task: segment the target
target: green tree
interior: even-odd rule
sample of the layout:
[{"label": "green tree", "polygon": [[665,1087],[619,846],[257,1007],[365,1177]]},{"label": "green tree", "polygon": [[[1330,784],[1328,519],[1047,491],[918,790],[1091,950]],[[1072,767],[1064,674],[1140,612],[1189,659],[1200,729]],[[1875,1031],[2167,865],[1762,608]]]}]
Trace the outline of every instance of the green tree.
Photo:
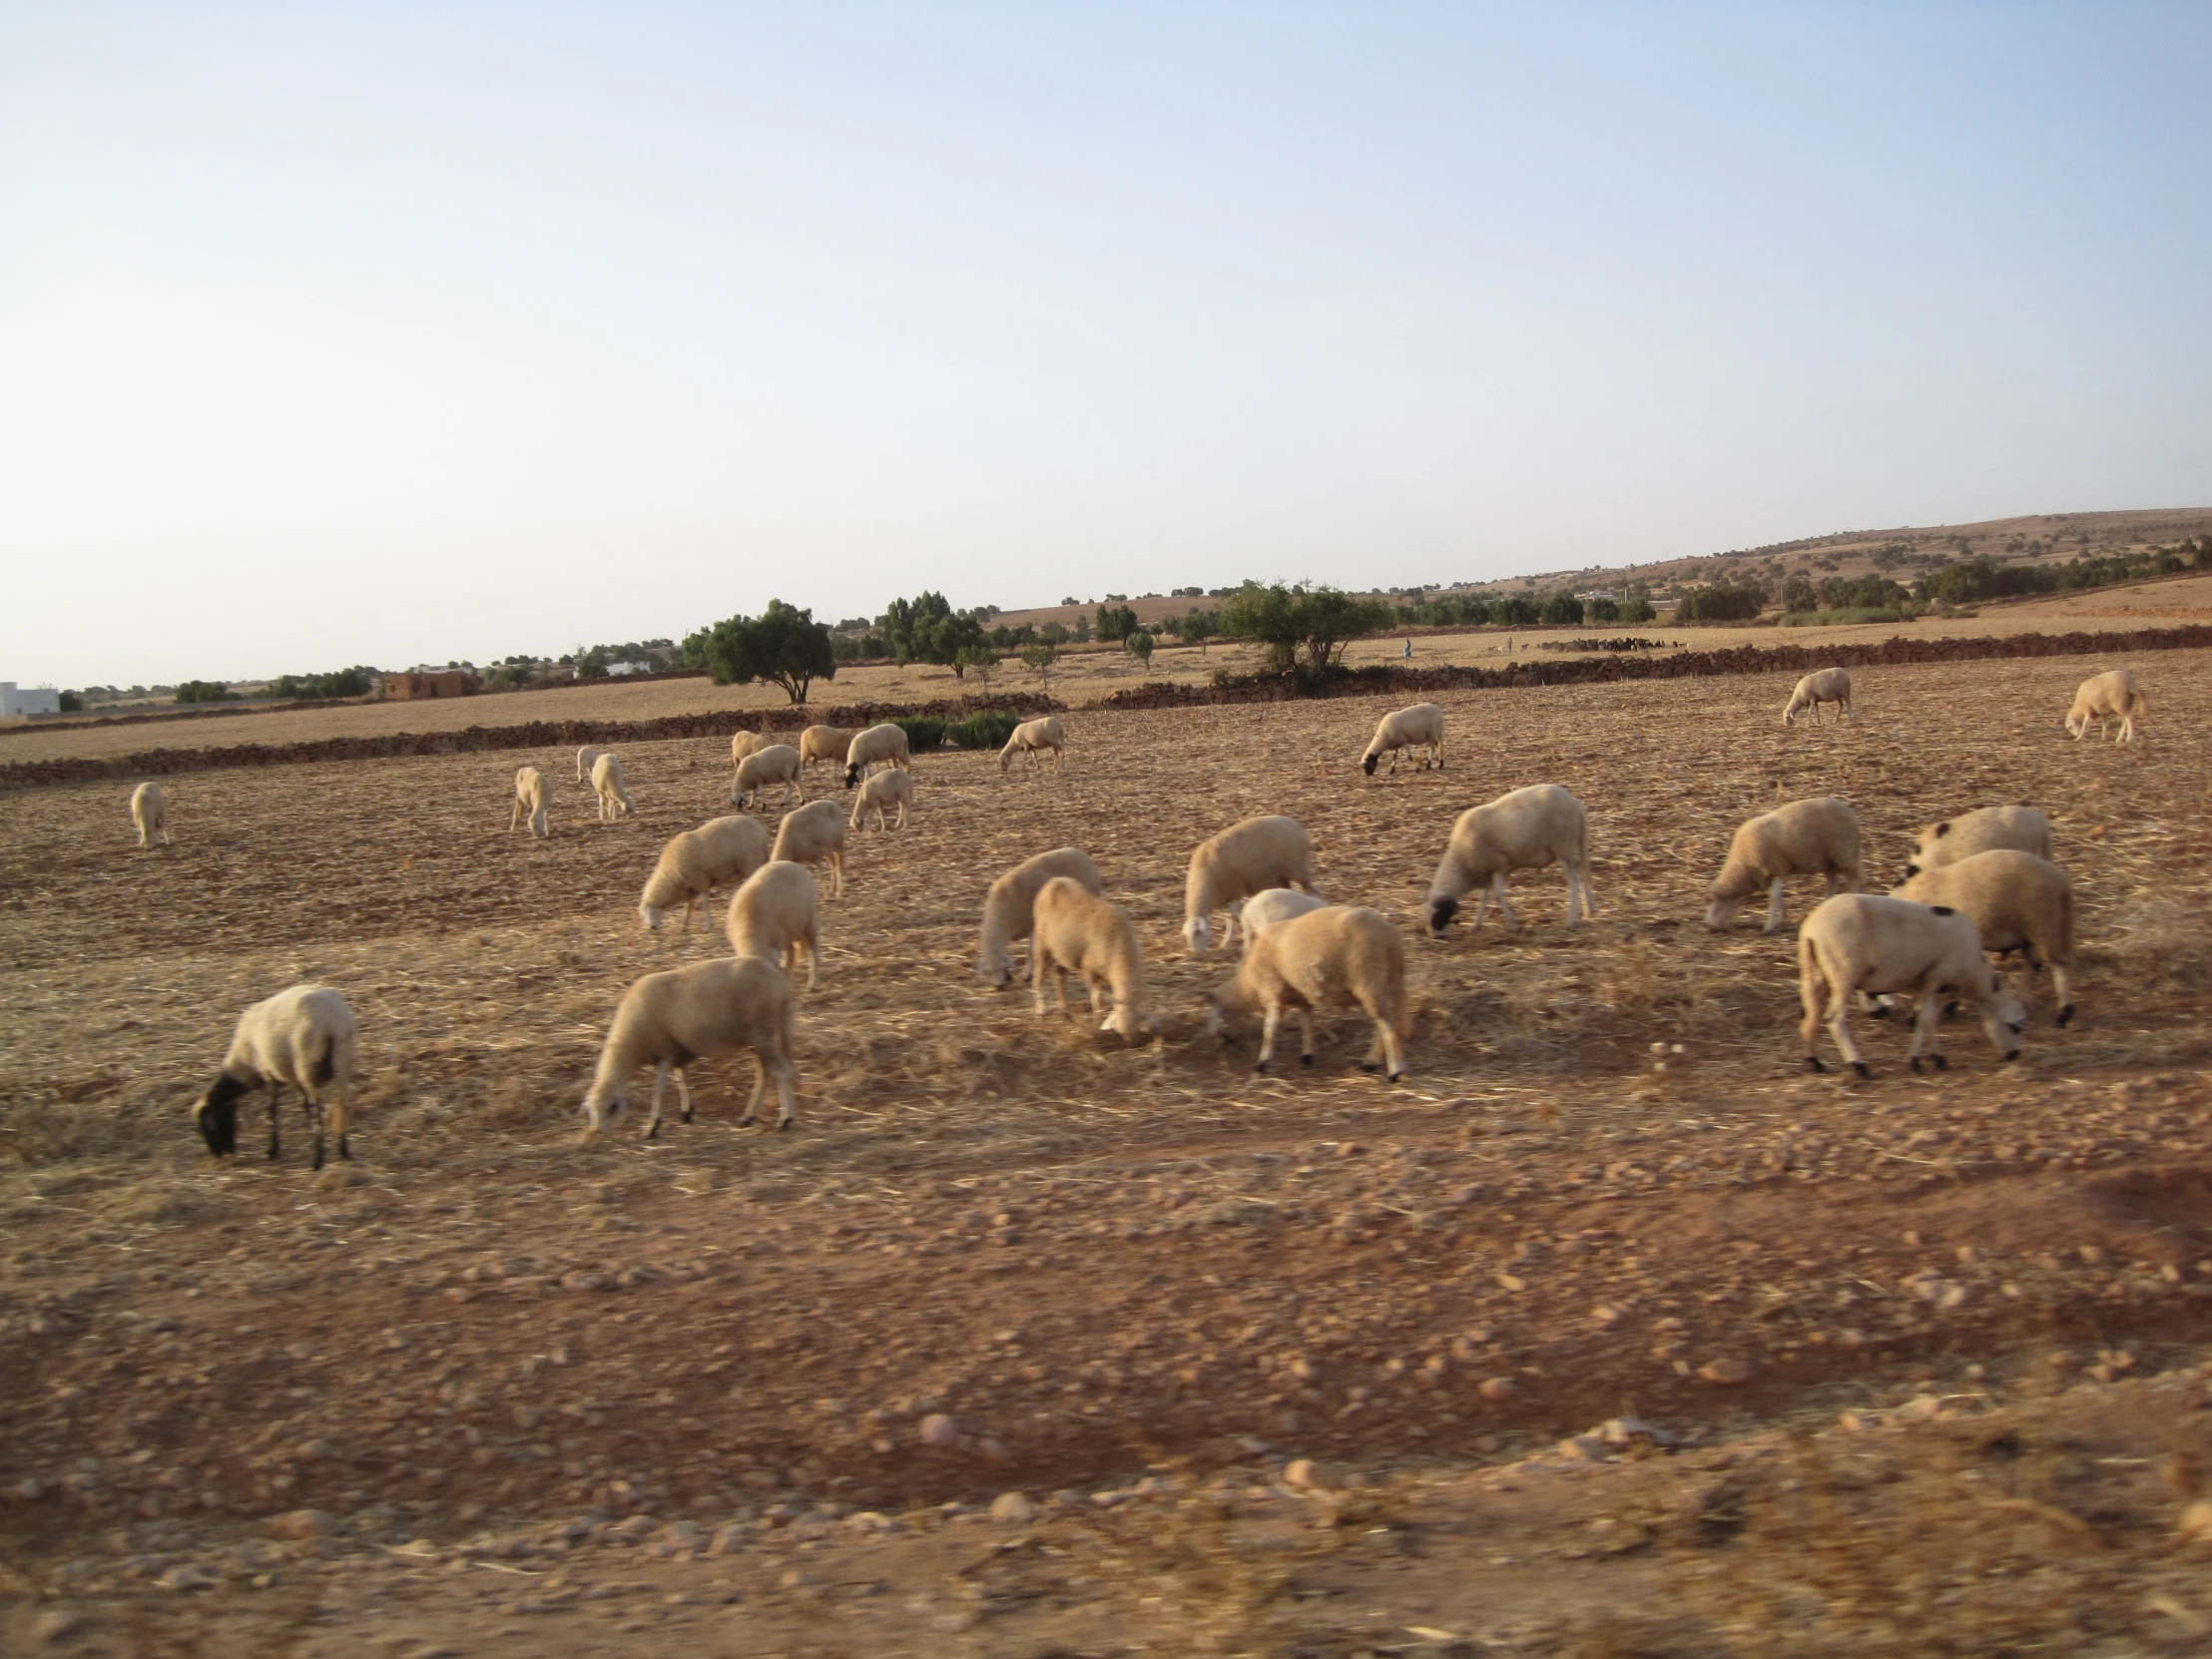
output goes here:
[{"label": "green tree", "polygon": [[1170,624],[1185,645],[1197,645],[1205,653],[1207,640],[1220,632],[1220,614],[1194,606],[1183,618]]},{"label": "green tree", "polygon": [[1577,626],[1584,622],[1584,604],[1570,590],[1560,589],[1546,596],[1540,608],[1541,622],[1552,625]]},{"label": "green tree", "polygon": [[962,680],[971,669],[987,692],[991,675],[996,672],[1002,660],[998,651],[989,645],[972,645],[963,647],[956,653],[953,665],[956,677]]},{"label": "green tree", "polygon": [[176,687],[173,701],[183,704],[195,704],[237,700],[235,695],[225,684],[200,680],[191,680],[183,683]]},{"label": "green tree", "polygon": [[1588,601],[1585,606],[1585,616],[1587,621],[1594,624],[1611,624],[1619,621],[1620,607],[1617,600],[1600,597]]},{"label": "green tree", "polygon": [[[798,609],[773,598],[759,618],[733,616],[709,628],[701,654],[717,685],[765,681],[785,689],[793,706],[804,702],[814,679],[834,680],[836,662],[829,627],[814,621],[810,610]],[[688,662],[691,654],[693,637],[684,643]]]},{"label": "green tree", "polygon": [[1097,608],[1095,625],[1096,637],[1105,642],[1125,641],[1138,630],[1138,620],[1132,607],[1125,605],[1102,605]]},{"label": "green tree", "polygon": [[953,668],[956,678],[964,679],[966,666],[960,660],[961,653],[983,645],[986,638],[983,618],[974,613],[955,612],[941,593],[925,591],[913,600],[893,600],[883,620],[883,632],[900,667],[916,661]]},{"label": "green tree", "polygon": [[1509,626],[1532,626],[1539,620],[1539,611],[1535,602],[1525,594],[1513,594],[1496,599],[1489,607],[1491,623]]},{"label": "green tree", "polygon": [[1286,586],[1248,581],[1224,603],[1220,624],[1225,635],[1254,641],[1264,648],[1270,669],[1283,673],[1299,667],[1302,653],[1305,672],[1318,676],[1329,672],[1351,640],[1388,626],[1392,619],[1388,607],[1327,587]]},{"label": "green tree", "polygon": [[1809,612],[1818,609],[1820,604],[1818,593],[1813,582],[1803,571],[1788,575],[1783,584],[1781,594],[1782,609],[1788,613]]},{"label": "green tree", "polygon": [[1126,637],[1124,644],[1126,651],[1138,659],[1147,670],[1156,645],[1155,637],[1148,631],[1140,629]]},{"label": "green tree", "polygon": [[1648,597],[1640,594],[1633,594],[1618,602],[1618,621],[1627,624],[1648,624],[1656,619],[1656,611]]},{"label": "green tree", "polygon": [[1060,657],[1056,643],[1041,641],[1022,648],[1020,655],[1022,662],[1036,673],[1041,681],[1048,685],[1051,668]]}]

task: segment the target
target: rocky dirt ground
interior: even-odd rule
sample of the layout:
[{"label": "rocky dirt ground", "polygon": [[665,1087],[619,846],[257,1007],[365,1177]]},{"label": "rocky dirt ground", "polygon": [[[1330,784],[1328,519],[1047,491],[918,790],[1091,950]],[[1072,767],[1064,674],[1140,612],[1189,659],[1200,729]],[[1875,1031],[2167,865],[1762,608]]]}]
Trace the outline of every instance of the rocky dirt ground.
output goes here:
[{"label": "rocky dirt ground", "polygon": [[[2209,1641],[2204,1364],[2212,1334],[2212,1067],[2204,653],[2143,663],[2153,714],[2134,750],[2066,742],[2056,720],[2093,658],[1867,671],[1856,725],[1779,730],[1783,686],[1747,679],[1457,697],[1447,771],[1361,779],[1351,766],[1379,709],[1357,702],[1076,717],[1066,778],[1000,775],[990,757],[921,757],[915,828],[856,839],[846,897],[827,907],[823,988],[801,1000],[801,1124],[788,1136],[733,1128],[745,1067],[708,1077],[697,1124],[579,1145],[575,1109],[616,994],[635,973],[714,951],[715,934],[646,934],[633,905],[662,837],[714,812],[727,764],[707,742],[625,750],[640,814],[604,828],[568,782],[547,843],[504,832],[517,754],[206,774],[186,782],[174,848],[137,852],[117,789],[16,792],[0,807],[0,1650],[130,1654],[750,1654],[2188,1652]],[[1702,896],[1734,822],[1779,800],[1833,791],[1859,805],[1877,880],[1895,876],[1915,825],[1977,803],[2028,799],[2052,814],[2081,896],[2080,1016],[2059,1032],[2038,984],[2025,1059],[2000,1068],[1970,1025],[1950,1027],[1948,1074],[1909,1074],[1898,1031],[1868,1026],[1873,1082],[1799,1072],[1790,940],[1702,930]],[[1406,1086],[1360,1074],[1364,1033],[1334,1021],[1314,1072],[1264,1079],[1202,1033],[1198,1001],[1228,965],[1180,953],[1181,866],[1198,837],[1253,811],[1293,811],[1314,832],[1325,890],[1401,920],[1419,1009]],[[1158,1036],[1127,1048],[971,978],[980,891],[1020,856],[1074,839],[1091,848],[1146,941]],[[313,1176],[293,1118],[280,1161],[212,1165],[185,1116],[245,1002],[307,976],[343,987],[364,1026],[355,1162]],[[1417,939],[1413,911],[1458,809],[1538,779],[1567,784],[1593,812],[1597,922],[1565,932],[1556,874],[1517,880],[1522,931]]]}]

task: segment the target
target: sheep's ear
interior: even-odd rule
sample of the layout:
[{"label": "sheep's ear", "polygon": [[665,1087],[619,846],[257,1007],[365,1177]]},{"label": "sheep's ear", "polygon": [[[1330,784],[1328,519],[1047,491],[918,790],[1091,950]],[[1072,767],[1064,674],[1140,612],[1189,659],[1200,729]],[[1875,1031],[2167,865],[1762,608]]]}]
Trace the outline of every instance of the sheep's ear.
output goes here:
[{"label": "sheep's ear", "polygon": [[1947,821],[1936,826],[1934,833],[1938,837],[1948,834],[1951,829],[1951,824]]},{"label": "sheep's ear", "polygon": [[1957,913],[1953,907],[1941,905],[1930,906],[1935,914],[1944,916],[1949,916]]}]

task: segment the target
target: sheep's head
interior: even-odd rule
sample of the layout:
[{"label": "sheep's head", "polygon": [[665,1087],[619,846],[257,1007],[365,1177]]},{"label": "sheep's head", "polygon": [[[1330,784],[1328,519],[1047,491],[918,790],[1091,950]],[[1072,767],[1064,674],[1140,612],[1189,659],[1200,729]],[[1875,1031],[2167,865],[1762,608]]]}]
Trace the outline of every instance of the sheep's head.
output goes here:
[{"label": "sheep's head", "polygon": [[662,917],[662,912],[659,907],[649,903],[641,903],[639,908],[643,924],[648,930],[657,930]]},{"label": "sheep's head", "polygon": [[1428,925],[1433,934],[1440,935],[1445,932],[1460,906],[1456,898],[1440,894],[1433,894],[1427,899]]},{"label": "sheep's head", "polygon": [[194,1112],[196,1120],[213,1156],[222,1157],[236,1154],[238,1099],[247,1092],[248,1086],[225,1071],[208,1091]]},{"label": "sheep's head", "polygon": [[1986,1036],[2005,1062],[2016,1060],[2021,1052],[2021,1038],[2025,1023],[2025,1009],[2017,997],[2009,989],[2000,975],[1991,970],[1987,994],[1982,1010],[1982,1022]]},{"label": "sheep's head", "polygon": [[848,764],[845,773],[845,788],[850,789],[855,787],[858,781],[860,769],[857,764]]},{"label": "sheep's head", "polygon": [[1379,755],[1371,753],[1363,760],[1363,771],[1371,777],[1377,772],[1380,759]]},{"label": "sheep's head", "polygon": [[985,950],[978,959],[976,973],[996,990],[1005,990],[1012,979],[1012,964],[1010,956],[1003,950]]},{"label": "sheep's head", "polygon": [[1198,915],[1187,919],[1182,929],[1190,956],[1202,955],[1210,948],[1212,941],[1210,924],[1206,916]]}]

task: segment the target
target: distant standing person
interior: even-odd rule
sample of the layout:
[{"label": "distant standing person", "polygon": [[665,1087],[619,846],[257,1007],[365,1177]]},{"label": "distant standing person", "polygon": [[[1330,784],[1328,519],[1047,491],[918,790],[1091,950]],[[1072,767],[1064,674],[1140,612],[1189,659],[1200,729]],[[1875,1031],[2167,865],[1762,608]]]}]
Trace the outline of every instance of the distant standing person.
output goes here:
[{"label": "distant standing person", "polygon": [[1403,645],[1402,658],[1405,660],[1410,660],[1413,654],[1411,643],[1409,637],[1405,637]]}]

